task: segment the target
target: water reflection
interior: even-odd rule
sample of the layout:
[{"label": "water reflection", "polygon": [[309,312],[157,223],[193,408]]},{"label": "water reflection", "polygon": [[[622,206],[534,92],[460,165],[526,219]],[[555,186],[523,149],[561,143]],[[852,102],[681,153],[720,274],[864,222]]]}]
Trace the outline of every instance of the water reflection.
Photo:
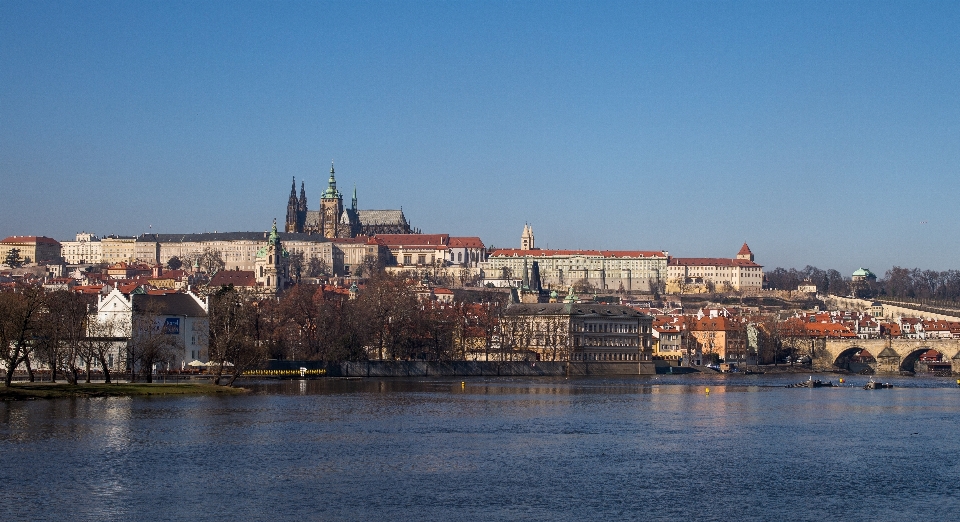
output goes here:
[{"label": "water reflection", "polygon": [[0,404],[3,495],[0,508],[6,519],[42,517],[65,509],[81,519],[267,519],[530,519],[535,520],[624,519],[773,519],[787,512],[800,519],[950,519],[957,505],[954,494],[960,446],[953,433],[960,418],[960,393],[951,380],[898,379],[894,390],[866,391],[859,388],[867,378],[852,378],[849,387],[828,389],[784,389],[783,385],[805,377],[742,376],[686,379],[666,376],[616,379],[338,379],[260,382],[247,396],[39,401]]}]

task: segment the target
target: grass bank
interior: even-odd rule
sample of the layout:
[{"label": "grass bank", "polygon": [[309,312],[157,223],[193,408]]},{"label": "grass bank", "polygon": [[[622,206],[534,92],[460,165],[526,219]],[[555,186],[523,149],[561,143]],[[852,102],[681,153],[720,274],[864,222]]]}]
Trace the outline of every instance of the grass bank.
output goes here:
[{"label": "grass bank", "polygon": [[0,400],[21,400],[81,397],[124,397],[147,396],[196,395],[236,395],[246,392],[241,388],[231,388],[209,384],[188,383],[184,384],[130,383],[102,384],[84,384],[72,385],[64,383],[16,383],[7,388],[0,385]]}]

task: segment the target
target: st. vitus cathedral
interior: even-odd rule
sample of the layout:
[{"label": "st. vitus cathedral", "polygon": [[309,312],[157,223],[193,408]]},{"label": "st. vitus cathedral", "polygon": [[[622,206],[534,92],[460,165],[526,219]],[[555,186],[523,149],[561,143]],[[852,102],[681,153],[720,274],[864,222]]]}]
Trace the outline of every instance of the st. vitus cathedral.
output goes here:
[{"label": "st. vitus cathedral", "polygon": [[357,205],[357,196],[355,187],[349,209],[344,207],[342,194],[337,190],[333,164],[332,163],[327,188],[321,195],[320,210],[308,210],[307,201],[304,184],[302,182],[298,199],[294,179],[287,207],[285,232],[294,233],[321,234],[328,238],[348,238],[362,235],[369,236],[377,234],[401,234],[420,233],[409,225],[402,210],[358,210]]}]

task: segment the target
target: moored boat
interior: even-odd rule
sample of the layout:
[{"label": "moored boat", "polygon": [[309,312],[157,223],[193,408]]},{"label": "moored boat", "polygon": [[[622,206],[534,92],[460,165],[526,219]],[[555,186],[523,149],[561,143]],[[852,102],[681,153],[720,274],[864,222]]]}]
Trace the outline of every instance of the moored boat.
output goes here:
[{"label": "moored boat", "polygon": [[811,377],[807,381],[803,381],[799,383],[787,385],[787,388],[810,388],[833,387],[837,386],[830,381],[825,382],[819,379],[815,380]]}]

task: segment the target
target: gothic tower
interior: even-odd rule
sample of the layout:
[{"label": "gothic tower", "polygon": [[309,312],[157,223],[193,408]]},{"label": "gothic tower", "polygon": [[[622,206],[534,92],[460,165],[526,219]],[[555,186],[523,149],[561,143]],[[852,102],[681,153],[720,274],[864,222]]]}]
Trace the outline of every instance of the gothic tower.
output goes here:
[{"label": "gothic tower", "polygon": [[746,242],[745,242],[738,253],[735,259],[743,260],[754,261],[754,255],[748,246]]},{"label": "gothic tower", "polygon": [[286,233],[298,232],[298,225],[299,203],[296,195],[295,178],[294,176],[287,207],[285,225],[284,229]]},{"label": "gothic tower", "polygon": [[324,236],[328,238],[333,238],[342,237],[342,232],[340,222],[340,218],[343,212],[342,194],[337,191],[336,184],[334,167],[332,162],[328,186],[321,196],[320,220],[321,231]]},{"label": "gothic tower", "polygon": [[301,233],[305,232],[306,217],[308,209],[304,183],[301,182],[300,194],[298,203],[297,224],[297,232]]},{"label": "gothic tower", "polygon": [[525,224],[523,232],[521,238],[521,250],[532,250],[536,248],[535,245],[534,235],[532,229],[532,228],[529,224]]}]

